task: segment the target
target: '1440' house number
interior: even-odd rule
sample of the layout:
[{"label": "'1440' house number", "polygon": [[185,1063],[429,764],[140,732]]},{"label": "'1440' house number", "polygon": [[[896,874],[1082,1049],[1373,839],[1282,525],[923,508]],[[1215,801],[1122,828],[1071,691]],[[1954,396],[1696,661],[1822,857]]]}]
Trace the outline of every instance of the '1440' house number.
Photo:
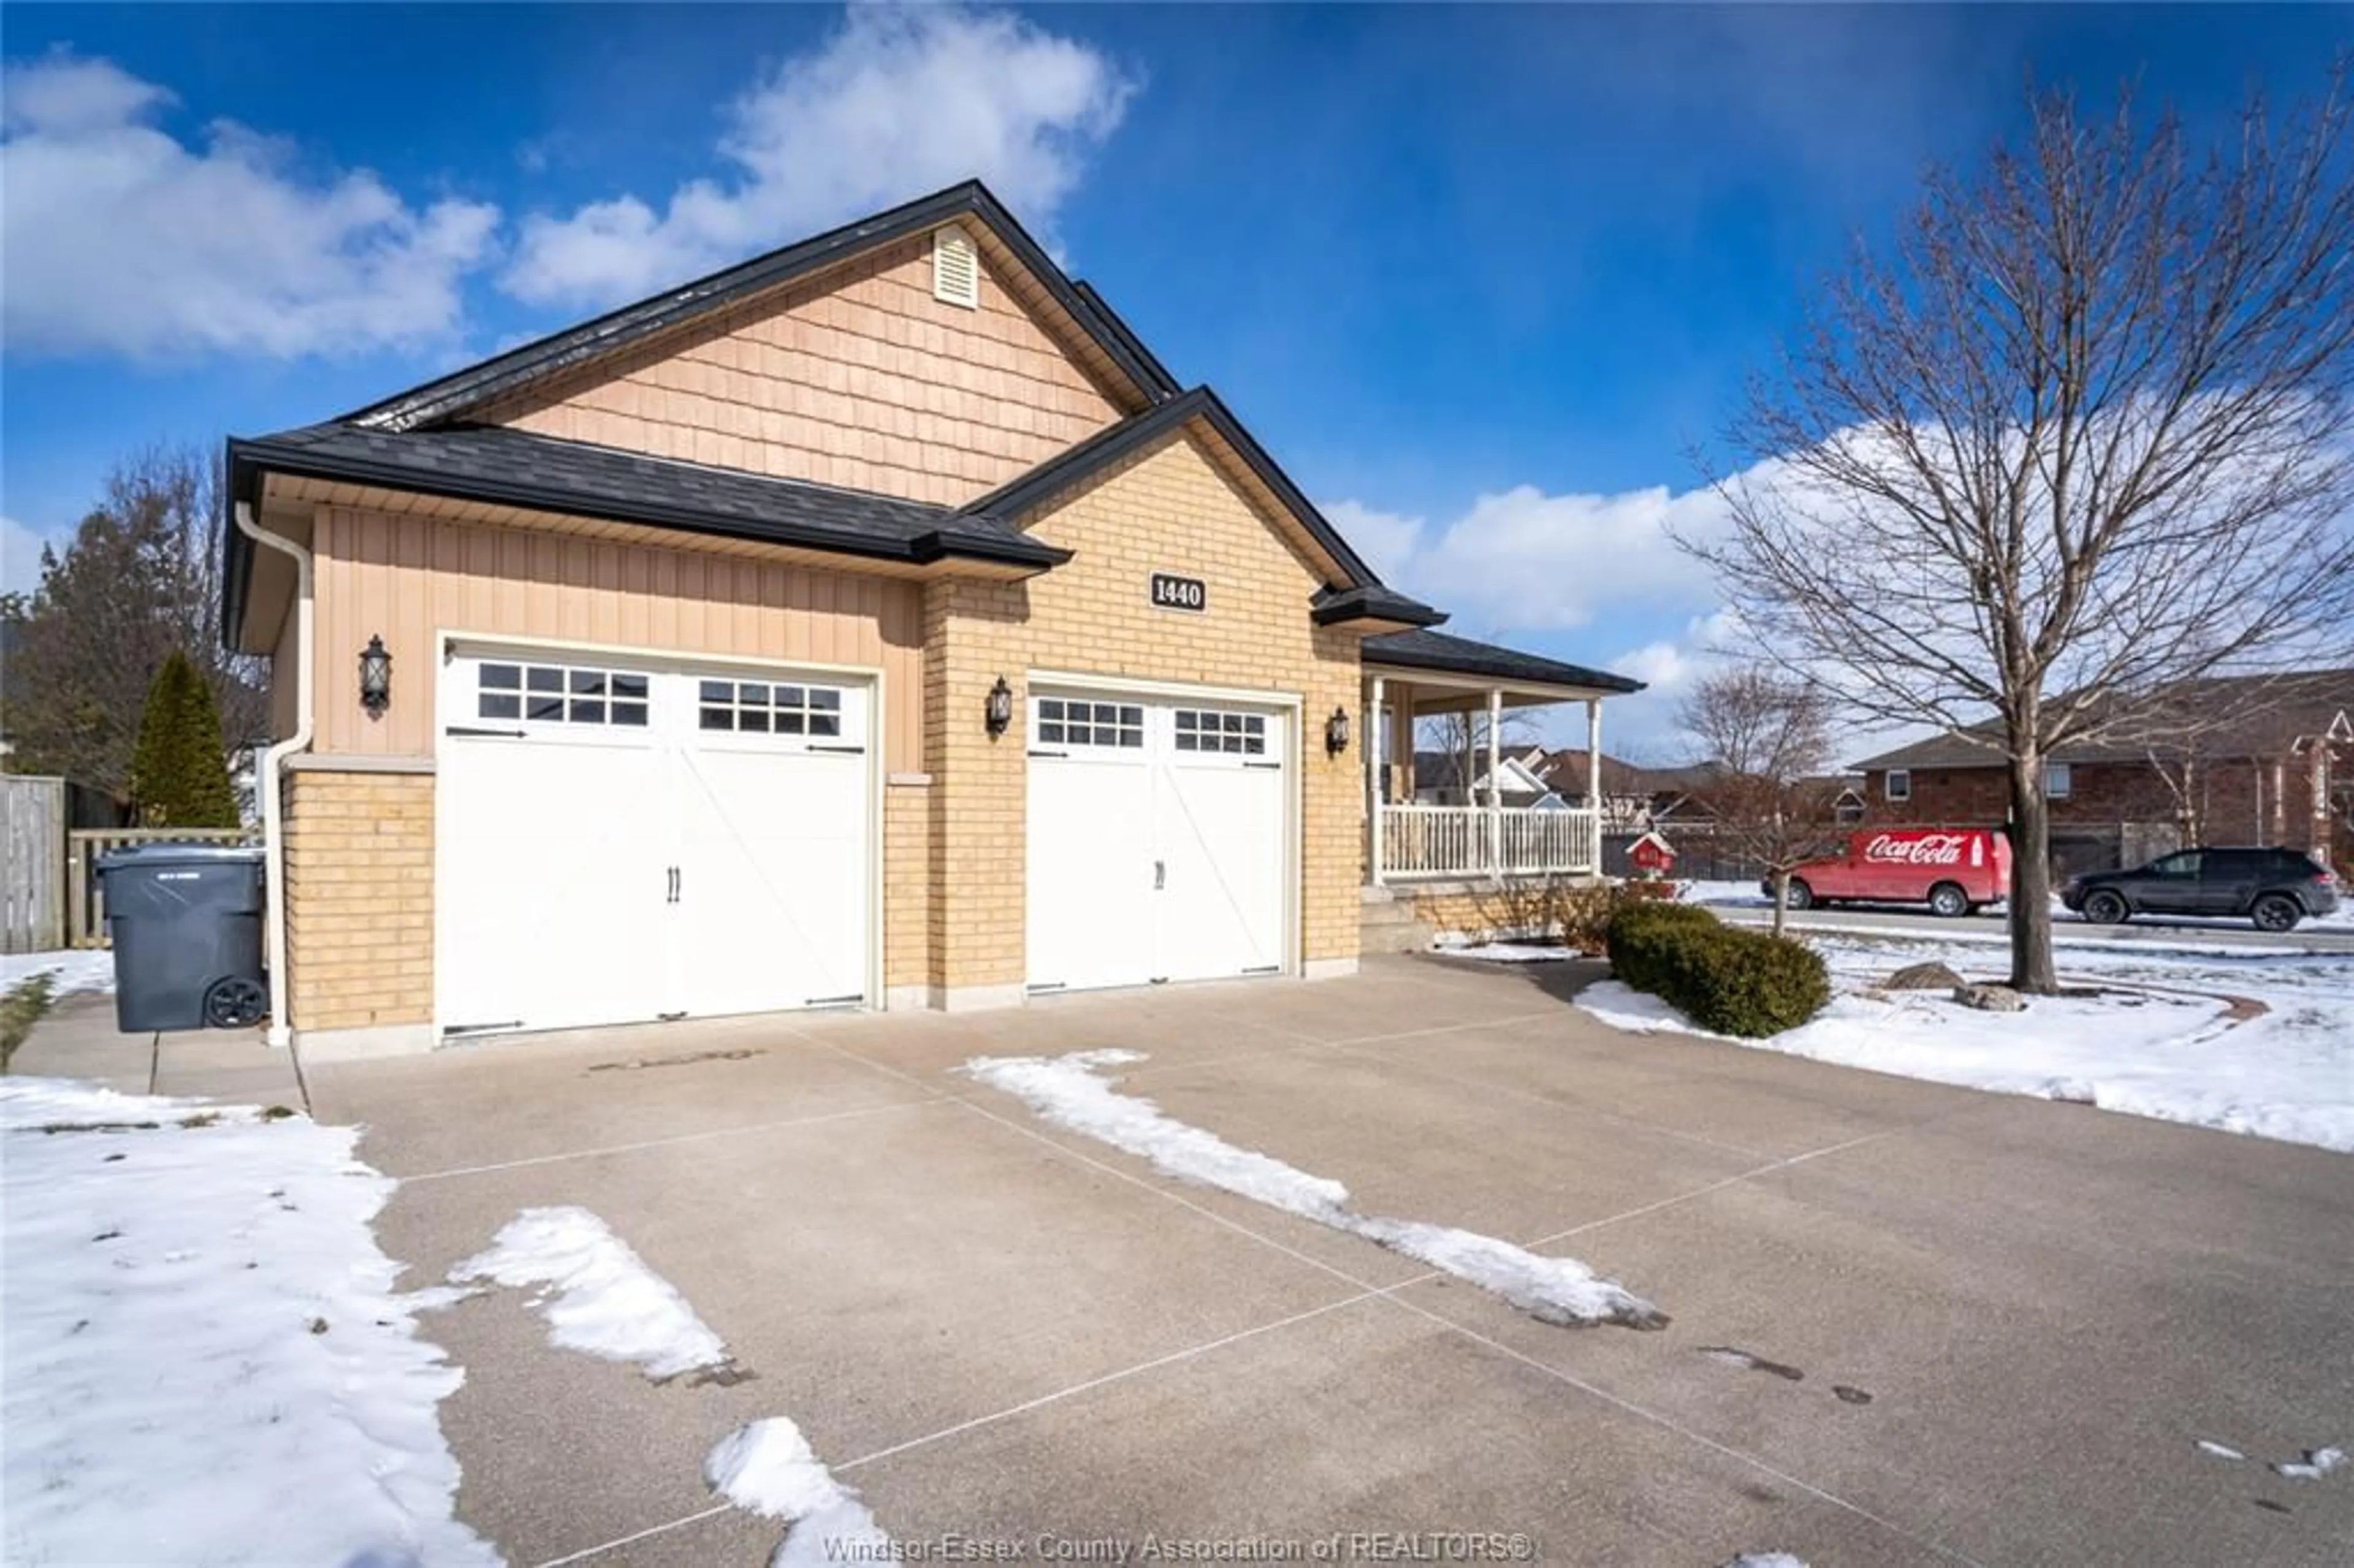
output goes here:
[{"label": "'1440' house number", "polygon": [[1199,612],[1206,609],[1206,589],[1203,580],[1163,573],[1153,573],[1150,580],[1150,601],[1155,607]]}]

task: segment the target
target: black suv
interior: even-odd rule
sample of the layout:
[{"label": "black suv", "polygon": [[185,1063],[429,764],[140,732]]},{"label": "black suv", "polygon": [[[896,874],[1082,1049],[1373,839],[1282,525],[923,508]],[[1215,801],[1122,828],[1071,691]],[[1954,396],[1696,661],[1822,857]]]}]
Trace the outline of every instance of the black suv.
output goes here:
[{"label": "black suv", "polygon": [[2300,851],[2285,847],[2258,848],[2210,847],[2180,851],[2136,869],[2084,874],[2070,879],[2060,891],[2063,905],[2094,923],[2114,924],[2140,914],[2249,918],[2259,930],[2286,933],[2301,920],[2328,914],[2338,906],[2337,878],[2327,866]]}]

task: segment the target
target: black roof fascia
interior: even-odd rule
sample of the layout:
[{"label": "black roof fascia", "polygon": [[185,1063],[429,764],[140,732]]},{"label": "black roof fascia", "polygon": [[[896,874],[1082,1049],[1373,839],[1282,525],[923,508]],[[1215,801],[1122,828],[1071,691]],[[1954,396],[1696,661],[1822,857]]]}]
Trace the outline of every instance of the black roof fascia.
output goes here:
[{"label": "black roof fascia", "polygon": [[1155,379],[1156,401],[1178,395],[1182,389],[1181,385],[1094,286],[1085,280],[1073,280],[1072,288],[1097,313],[1105,328],[1118,336],[1129,352]]},{"label": "black roof fascia", "polygon": [[1380,579],[1242,426],[1209,387],[1198,386],[1156,408],[1109,427],[999,488],[959,508],[960,514],[988,516],[1012,522],[1021,514],[1196,417],[1204,418],[1292,513],[1348,577],[1347,588],[1380,588]]},{"label": "black roof fascia", "polygon": [[1368,636],[1361,645],[1363,662],[1531,683],[1576,687],[1627,694],[1645,689],[1645,682],[1427,630]]},{"label": "black roof fascia", "polygon": [[[395,463],[255,440],[232,439],[227,443],[230,501],[245,503],[259,512],[260,480],[265,471],[343,482],[787,546],[866,559],[923,565],[958,558],[1044,570],[1069,561],[1073,553],[1017,534],[984,535],[954,527],[950,514],[940,527],[907,538],[777,522],[752,523],[743,518],[686,507],[663,506],[512,479],[441,471],[427,473]],[[225,644],[233,643],[242,625],[251,544],[231,520],[225,540],[222,633]]]},{"label": "black roof fascia", "polygon": [[457,417],[508,392],[842,260],[970,213],[987,225],[1148,397],[1167,377],[1164,370],[1157,376],[1132,352],[1123,333],[1113,329],[990,191],[979,180],[970,180],[684,284],[342,416],[341,420],[405,429]]},{"label": "black roof fascia", "polygon": [[1421,628],[1438,626],[1448,619],[1447,614],[1384,586],[1339,590],[1322,589],[1313,599],[1312,619],[1320,625],[1334,625],[1360,620],[1375,620]]}]

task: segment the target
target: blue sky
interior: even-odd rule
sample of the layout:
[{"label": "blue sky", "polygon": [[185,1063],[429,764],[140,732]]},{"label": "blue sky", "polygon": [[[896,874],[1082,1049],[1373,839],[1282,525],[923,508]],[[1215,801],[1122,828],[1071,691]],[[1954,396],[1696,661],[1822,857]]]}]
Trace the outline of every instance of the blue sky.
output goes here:
[{"label": "blue sky", "polygon": [[1208,380],[1393,580],[1456,611],[1455,629],[1647,676],[1658,690],[1614,709],[1613,748],[1672,755],[1673,706],[1708,639],[1717,596],[1659,531],[1708,512],[1694,462],[1817,277],[1902,216],[1925,161],[1968,162],[2016,122],[2027,74],[2104,99],[2129,77],[2202,126],[2221,126],[2253,85],[2286,99],[2314,92],[2354,13],[2331,7],[1118,8],[874,10],[675,6],[10,6],[5,9],[5,362],[0,376],[0,573],[19,587],[40,538],[71,527],[111,460],[148,440],[210,441],[323,418],[680,278],[976,173],[1125,313],[1182,381]]}]

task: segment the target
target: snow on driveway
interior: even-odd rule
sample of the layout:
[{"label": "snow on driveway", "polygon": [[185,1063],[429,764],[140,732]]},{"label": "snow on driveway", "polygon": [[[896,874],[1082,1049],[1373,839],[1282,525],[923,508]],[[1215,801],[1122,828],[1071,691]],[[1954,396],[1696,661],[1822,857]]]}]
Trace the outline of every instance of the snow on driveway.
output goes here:
[{"label": "snow on driveway", "polygon": [[46,972],[54,974],[53,992],[59,996],[81,992],[111,993],[115,986],[111,949],[97,948],[47,951],[35,953],[0,955],[0,991],[5,991],[34,975]]},{"label": "snow on driveway", "polygon": [[1370,1241],[1490,1291],[1543,1321],[1564,1325],[1609,1321],[1640,1329],[1663,1328],[1669,1319],[1656,1307],[1573,1258],[1544,1256],[1496,1238],[1429,1224],[1355,1213],[1349,1207],[1349,1191],[1338,1181],[1318,1177],[1167,1116],[1150,1099],[1117,1092],[1117,1079],[1096,1069],[1145,1060],[1143,1054],[1116,1049],[1075,1053],[1057,1057],[980,1057],[967,1062],[960,1071],[1023,1101],[1047,1121],[1139,1155],[1166,1175],[1226,1191]]},{"label": "snow on driveway", "polygon": [[[1935,959],[1971,978],[1999,978],[2007,968],[2007,950],[1999,939],[1866,941],[1815,931],[1807,939],[1825,959],[1840,993],[1816,1021],[1770,1039],[1732,1043],[1969,1087],[2079,1101],[2128,1113],[2354,1152],[2354,956],[2314,956],[2226,948],[2154,950],[2068,948],[2061,956],[2063,980],[2079,985],[2137,988],[2129,994],[2031,999],[2024,1014],[1979,1012],[1955,1005],[1941,991],[1866,996],[1861,991],[1903,965]],[[1616,1028],[1701,1033],[1667,1004],[1611,980],[1580,992],[1576,1004]],[[2224,996],[2262,1002],[2263,1015],[2235,1022]]]},{"label": "snow on driveway", "polygon": [[378,1249],[368,1227],[396,1185],[352,1157],[359,1131],[200,1101],[119,1094],[61,1079],[0,1078],[0,1192],[6,1202],[0,1312],[5,1318],[5,1560],[11,1563],[493,1564],[498,1554],[451,1516],[461,1471],[440,1430],[436,1407],[462,1377],[416,1330],[413,1303],[393,1289],[398,1267]]},{"label": "snow on driveway", "polygon": [[700,1319],[678,1290],[652,1269],[594,1213],[575,1205],[526,1209],[504,1226],[489,1249],[453,1266],[448,1277],[456,1285],[486,1278],[511,1287],[538,1287],[531,1304],[548,1320],[551,1343],[602,1358],[636,1363],[656,1382],[696,1371],[725,1371],[731,1363],[724,1340]]},{"label": "snow on driveway", "polygon": [[886,1563],[897,1560],[889,1536],[881,1530],[854,1490],[843,1485],[817,1457],[798,1426],[788,1418],[773,1417],[748,1424],[716,1446],[705,1458],[705,1478],[709,1486],[737,1506],[762,1516],[787,1520],[790,1527],[771,1559],[772,1568],[811,1568],[845,1563]]}]

